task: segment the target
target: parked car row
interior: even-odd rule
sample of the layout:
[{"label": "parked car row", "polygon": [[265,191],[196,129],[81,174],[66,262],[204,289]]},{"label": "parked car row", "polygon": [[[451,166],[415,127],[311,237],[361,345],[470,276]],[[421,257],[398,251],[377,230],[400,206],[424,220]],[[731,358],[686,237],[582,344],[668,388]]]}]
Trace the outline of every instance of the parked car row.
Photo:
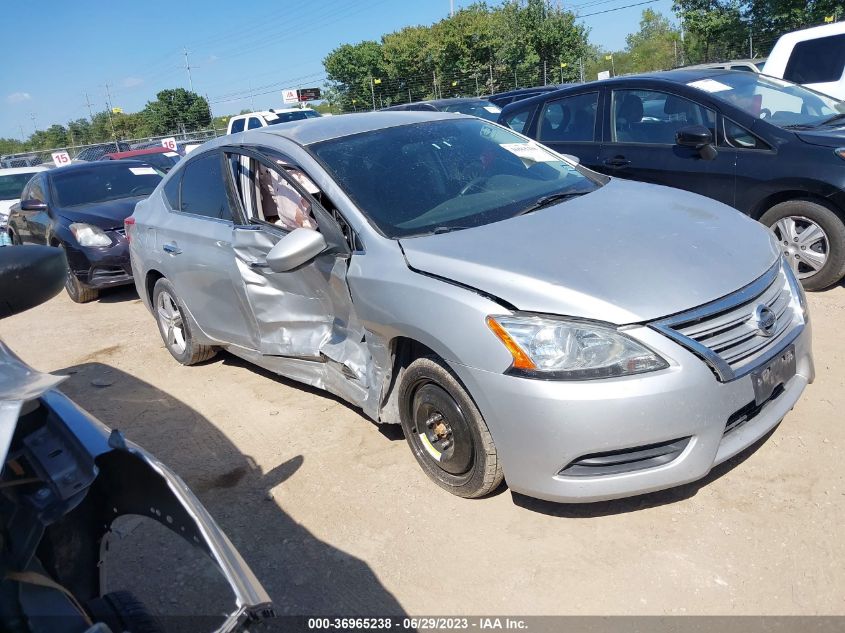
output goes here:
[{"label": "parked car row", "polygon": [[804,287],[816,291],[840,281],[845,272],[845,104],[793,83],[756,73],[690,68],[679,70],[593,82],[537,96],[505,106],[499,121],[561,153],[576,156],[584,166],[607,175],[687,189],[730,205],[771,228]]}]

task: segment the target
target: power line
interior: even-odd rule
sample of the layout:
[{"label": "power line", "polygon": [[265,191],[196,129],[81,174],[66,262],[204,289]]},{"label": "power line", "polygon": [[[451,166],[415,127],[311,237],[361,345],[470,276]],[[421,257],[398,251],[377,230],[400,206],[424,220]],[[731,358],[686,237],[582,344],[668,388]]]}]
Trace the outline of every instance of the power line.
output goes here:
[{"label": "power line", "polygon": [[644,5],[651,4],[659,0],[645,0],[645,1],[613,8],[595,12],[586,14],[578,15],[577,18],[582,18],[616,11],[625,9]]}]

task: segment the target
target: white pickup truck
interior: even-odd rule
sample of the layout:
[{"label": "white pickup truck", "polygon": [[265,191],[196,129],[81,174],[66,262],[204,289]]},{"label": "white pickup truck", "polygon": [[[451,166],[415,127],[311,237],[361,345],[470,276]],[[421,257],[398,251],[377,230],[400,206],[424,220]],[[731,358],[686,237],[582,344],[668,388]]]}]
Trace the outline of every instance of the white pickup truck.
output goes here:
[{"label": "white pickup truck", "polygon": [[247,129],[253,129],[286,122],[310,118],[321,117],[320,113],[314,110],[307,108],[286,108],[284,109],[272,109],[265,111],[258,111],[231,117],[228,123],[227,130],[227,134],[241,132]]}]

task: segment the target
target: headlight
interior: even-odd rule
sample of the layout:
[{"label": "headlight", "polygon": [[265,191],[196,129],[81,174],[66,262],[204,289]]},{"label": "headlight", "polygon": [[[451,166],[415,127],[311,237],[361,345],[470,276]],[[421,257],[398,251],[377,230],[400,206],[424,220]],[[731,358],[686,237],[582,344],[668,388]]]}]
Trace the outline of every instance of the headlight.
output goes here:
[{"label": "headlight", "polygon": [[794,302],[799,309],[806,324],[809,320],[809,314],[807,301],[805,292],[801,283],[797,278],[787,257],[784,255],[781,259],[782,266],[790,287]]},{"label": "headlight", "polygon": [[99,246],[108,246],[112,244],[111,238],[101,229],[95,226],[83,223],[72,223],[69,228],[80,245],[86,247],[90,246],[94,247]]},{"label": "headlight", "polygon": [[668,362],[638,342],[610,327],[597,324],[561,319],[523,315],[509,316],[487,316],[487,324],[512,354],[514,361],[509,372],[538,378],[580,380],[630,375],[668,368]]},{"label": "headlight", "polygon": [[836,155],[843,159],[845,159],[845,148],[838,148],[834,150],[834,151]]}]

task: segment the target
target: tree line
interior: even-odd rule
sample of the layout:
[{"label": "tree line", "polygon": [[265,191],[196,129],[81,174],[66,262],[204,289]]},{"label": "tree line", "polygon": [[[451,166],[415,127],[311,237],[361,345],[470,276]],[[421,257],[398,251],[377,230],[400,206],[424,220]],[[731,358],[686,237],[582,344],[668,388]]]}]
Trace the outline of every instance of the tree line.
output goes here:
[{"label": "tree line", "polygon": [[193,92],[181,88],[161,90],[140,112],[130,113],[109,110],[94,113],[90,119],[82,118],[70,121],[65,125],[55,124],[44,130],[37,130],[25,140],[0,138],[0,154],[6,154],[84,145],[123,139],[132,139],[199,130],[207,127],[212,123],[209,105],[205,98]]}]

